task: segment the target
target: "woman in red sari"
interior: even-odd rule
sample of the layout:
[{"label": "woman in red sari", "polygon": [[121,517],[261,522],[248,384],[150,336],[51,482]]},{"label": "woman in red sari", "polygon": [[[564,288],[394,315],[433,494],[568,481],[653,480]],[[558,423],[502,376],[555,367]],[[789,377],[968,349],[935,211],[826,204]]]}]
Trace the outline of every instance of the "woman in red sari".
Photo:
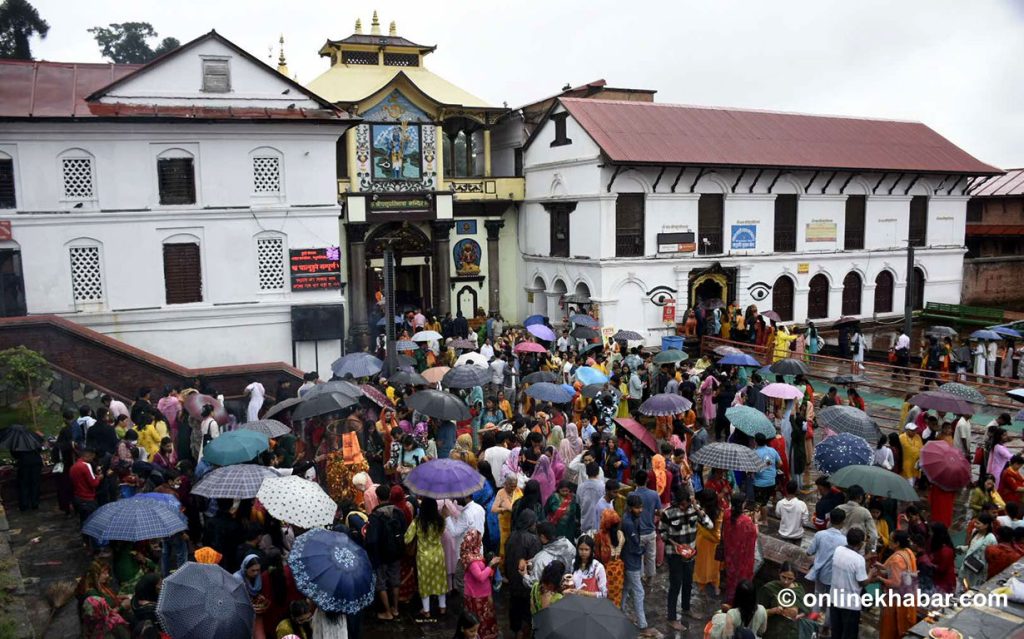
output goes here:
[{"label": "woman in red sari", "polygon": [[726,582],[722,601],[732,601],[737,585],[742,581],[753,579],[755,548],[757,532],[754,522],[744,511],[744,498],[740,495],[733,495],[731,502],[731,512],[724,524],[722,535],[724,547]]}]

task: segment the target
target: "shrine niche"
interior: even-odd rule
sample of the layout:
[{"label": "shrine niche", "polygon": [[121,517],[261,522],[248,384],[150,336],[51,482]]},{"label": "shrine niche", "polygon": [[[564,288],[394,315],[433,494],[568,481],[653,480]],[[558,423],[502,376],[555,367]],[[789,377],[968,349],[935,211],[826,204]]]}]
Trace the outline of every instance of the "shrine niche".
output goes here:
[{"label": "shrine niche", "polygon": [[466,238],[456,243],[453,250],[453,254],[456,271],[459,276],[475,276],[480,274],[482,253],[479,243],[472,239]]},{"label": "shrine niche", "polygon": [[384,248],[389,242],[396,256],[430,256],[432,252],[431,239],[417,226],[402,222],[392,222],[379,225],[372,231],[366,241],[366,256],[371,259],[383,257]]}]

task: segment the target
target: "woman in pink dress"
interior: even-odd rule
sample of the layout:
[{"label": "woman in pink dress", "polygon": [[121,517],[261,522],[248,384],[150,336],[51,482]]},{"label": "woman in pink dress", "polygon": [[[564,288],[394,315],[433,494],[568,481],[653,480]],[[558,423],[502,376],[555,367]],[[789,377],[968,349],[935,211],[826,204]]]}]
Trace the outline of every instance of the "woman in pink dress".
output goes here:
[{"label": "woman in pink dress", "polygon": [[706,424],[713,425],[716,419],[717,411],[716,405],[714,399],[714,394],[719,382],[714,375],[709,375],[703,382],[700,387],[702,414]]},{"label": "woman in pink dress", "polygon": [[551,459],[546,453],[538,459],[535,469],[531,478],[537,480],[540,485],[541,495],[541,504],[546,503],[551,494],[555,492],[557,485]]}]

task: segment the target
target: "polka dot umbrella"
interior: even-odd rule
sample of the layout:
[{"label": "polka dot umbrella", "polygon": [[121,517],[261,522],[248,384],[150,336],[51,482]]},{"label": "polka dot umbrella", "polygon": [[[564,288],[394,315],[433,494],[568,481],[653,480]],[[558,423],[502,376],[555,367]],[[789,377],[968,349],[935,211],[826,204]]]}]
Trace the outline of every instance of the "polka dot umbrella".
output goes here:
[{"label": "polka dot umbrella", "polygon": [[832,474],[847,466],[856,465],[867,465],[871,463],[874,454],[871,446],[863,438],[847,433],[841,433],[826,438],[814,447],[814,462],[818,470],[827,474]]},{"label": "polka dot umbrella", "polygon": [[286,523],[308,529],[329,525],[333,523],[337,509],[337,505],[318,484],[295,475],[270,478],[264,480],[257,494],[257,498],[272,516]]}]

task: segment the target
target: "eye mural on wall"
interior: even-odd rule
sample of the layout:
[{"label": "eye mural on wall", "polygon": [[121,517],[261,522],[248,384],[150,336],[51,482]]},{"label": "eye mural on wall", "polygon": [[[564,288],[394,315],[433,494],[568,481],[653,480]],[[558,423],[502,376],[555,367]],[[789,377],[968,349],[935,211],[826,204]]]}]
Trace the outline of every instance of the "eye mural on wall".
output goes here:
[{"label": "eye mural on wall", "polygon": [[764,282],[756,282],[748,287],[748,291],[752,299],[756,301],[761,301],[767,298],[771,291],[771,286]]},{"label": "eye mural on wall", "polygon": [[671,288],[667,286],[658,286],[645,293],[656,306],[662,307],[674,302],[677,289]]}]

